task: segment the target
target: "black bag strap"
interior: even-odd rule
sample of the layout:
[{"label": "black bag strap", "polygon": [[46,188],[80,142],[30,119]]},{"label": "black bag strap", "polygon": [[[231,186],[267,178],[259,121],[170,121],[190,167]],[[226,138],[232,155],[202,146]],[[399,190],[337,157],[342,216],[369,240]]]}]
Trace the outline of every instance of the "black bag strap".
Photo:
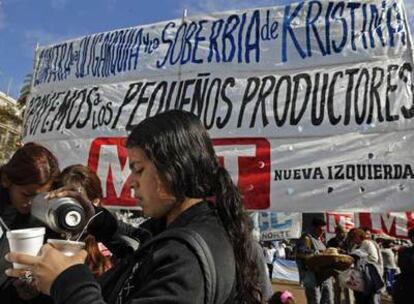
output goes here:
[{"label": "black bag strap", "polygon": [[205,241],[200,234],[193,230],[182,228],[176,228],[171,230],[167,230],[158,235],[147,242],[140,246],[137,253],[138,255],[154,245],[154,244],[167,239],[174,239],[187,245],[193,252],[196,256],[199,262],[204,275],[205,287],[205,304],[212,304],[216,303],[216,292],[217,276],[214,261],[210,249]]}]

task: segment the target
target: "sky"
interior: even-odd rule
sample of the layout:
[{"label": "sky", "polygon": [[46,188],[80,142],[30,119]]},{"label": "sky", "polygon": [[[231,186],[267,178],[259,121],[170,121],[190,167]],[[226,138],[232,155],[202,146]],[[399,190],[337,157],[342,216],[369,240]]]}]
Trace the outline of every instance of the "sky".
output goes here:
[{"label": "sky", "polygon": [[[0,0],[0,91],[7,92],[10,96],[17,98],[26,75],[31,72],[33,65],[34,52],[36,44],[46,45],[94,33],[121,28],[154,23],[179,18],[183,15],[183,10],[187,8],[187,15],[191,16],[228,10],[281,5],[299,1],[283,0]],[[413,33],[414,25],[414,0],[405,0],[411,28]]]}]

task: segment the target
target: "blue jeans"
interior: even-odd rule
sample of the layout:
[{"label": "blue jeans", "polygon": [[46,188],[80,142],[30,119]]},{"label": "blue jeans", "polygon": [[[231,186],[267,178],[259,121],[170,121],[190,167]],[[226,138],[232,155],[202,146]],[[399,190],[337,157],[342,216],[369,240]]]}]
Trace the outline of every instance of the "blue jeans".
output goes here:
[{"label": "blue jeans", "polygon": [[392,294],[394,283],[395,285],[396,275],[396,269],[393,269],[385,268],[384,272],[386,288],[389,294]]},{"label": "blue jeans", "polygon": [[333,287],[332,278],[329,278],[322,282],[322,284],[314,287],[305,287],[305,292],[307,300],[307,304],[333,304],[334,302]]}]

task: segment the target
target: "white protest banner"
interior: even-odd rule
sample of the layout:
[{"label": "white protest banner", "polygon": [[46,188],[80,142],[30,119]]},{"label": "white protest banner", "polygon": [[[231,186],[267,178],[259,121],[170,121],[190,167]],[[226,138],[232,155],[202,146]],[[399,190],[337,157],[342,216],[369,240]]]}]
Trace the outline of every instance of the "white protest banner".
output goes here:
[{"label": "white protest banner", "polygon": [[257,222],[258,230],[260,233],[260,241],[268,241],[280,239],[295,239],[300,237],[302,230],[302,214],[300,213],[271,212],[257,212]]},{"label": "white protest banner", "polygon": [[126,153],[122,145],[128,131],[145,118],[170,109],[182,109],[196,113],[210,132],[222,163],[230,172],[242,191],[247,209],[301,212],[333,210],[352,211],[412,210],[414,193],[414,174],[412,152],[414,145],[414,97],[412,44],[403,2],[399,0],[341,1],[305,1],[304,2],[268,8],[224,12],[95,34],[37,49],[33,84],[24,122],[24,141],[38,141],[49,147],[58,157],[62,167],[75,163],[87,164],[95,170],[102,180],[106,200],[109,205],[130,206],[134,204],[126,185],[129,172]]}]

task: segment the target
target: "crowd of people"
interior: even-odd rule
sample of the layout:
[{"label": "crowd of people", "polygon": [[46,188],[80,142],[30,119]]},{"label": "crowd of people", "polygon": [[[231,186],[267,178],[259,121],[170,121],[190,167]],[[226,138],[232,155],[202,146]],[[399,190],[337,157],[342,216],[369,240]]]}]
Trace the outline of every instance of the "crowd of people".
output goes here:
[{"label": "crowd of people", "polygon": [[[352,304],[376,304],[381,303],[384,298],[392,299],[395,304],[412,303],[414,287],[414,227],[408,232],[408,239],[397,239],[383,235],[373,236],[368,229],[358,228],[353,228],[348,231],[341,225],[337,225],[335,229],[335,235],[327,240],[325,231],[326,223],[323,218],[314,218],[309,227],[298,240],[279,240],[262,242],[263,250],[270,279],[274,278],[274,269],[275,261],[279,259],[296,259],[300,282],[304,289],[306,299],[308,304]],[[347,259],[347,269],[340,267],[336,268],[334,260],[339,260]]]},{"label": "crowd of people", "polygon": [[[46,225],[31,215],[31,199],[39,193],[48,193],[48,198],[71,197],[80,203],[89,218],[99,213],[82,239],[86,244],[86,248],[71,256],[66,256],[49,244],[44,245],[37,257],[10,251],[4,232],[0,240],[0,296],[2,303],[192,303],[296,303],[293,295],[289,290],[272,292],[273,264],[275,259],[296,259],[301,283],[305,290],[307,303],[339,303],[345,297],[350,299],[350,291],[340,279],[346,271],[331,267],[323,269],[311,262],[314,256],[332,255],[352,256],[352,269],[360,273],[365,283],[362,289],[354,289],[352,293],[356,303],[378,304],[385,289],[392,296],[396,304],[410,303],[414,290],[414,246],[396,246],[389,240],[373,240],[367,231],[356,227],[347,232],[342,226],[336,226],[336,236],[325,242],[325,220],[313,218],[311,227],[294,243],[289,240],[262,243],[263,250],[253,236],[250,219],[243,207],[241,195],[226,169],[220,166],[207,132],[197,117],[191,113],[174,110],[145,119],[132,130],[126,143],[131,174],[129,184],[147,220],[136,226],[123,222],[103,206],[101,182],[96,174],[85,165],[73,165],[60,170],[57,159],[47,148],[35,143],[29,143],[18,149],[9,161],[0,168],[0,216],[11,230]],[[47,228],[46,239],[64,237]],[[10,263],[26,264],[25,269],[14,269]],[[414,229],[408,235],[414,243]],[[133,246],[128,239],[135,240],[138,246]]]},{"label": "crowd of people", "polygon": [[[406,303],[411,303],[413,298],[414,276],[414,257],[413,253],[414,235],[414,227],[409,232],[409,241],[404,245],[399,241],[379,236],[374,239],[368,229],[352,228],[348,232],[339,224],[335,230],[335,236],[325,242],[325,231],[326,223],[323,219],[315,218],[312,222],[311,229],[303,234],[297,243],[296,252],[296,258],[301,282],[304,287],[308,304],[333,303],[379,304],[384,294],[391,296],[395,304]],[[330,262],[325,264],[311,258],[317,256],[321,257]],[[351,262],[348,269],[342,269],[344,260]],[[334,259],[342,261],[335,263]],[[320,257],[319,261],[324,261]]]}]

